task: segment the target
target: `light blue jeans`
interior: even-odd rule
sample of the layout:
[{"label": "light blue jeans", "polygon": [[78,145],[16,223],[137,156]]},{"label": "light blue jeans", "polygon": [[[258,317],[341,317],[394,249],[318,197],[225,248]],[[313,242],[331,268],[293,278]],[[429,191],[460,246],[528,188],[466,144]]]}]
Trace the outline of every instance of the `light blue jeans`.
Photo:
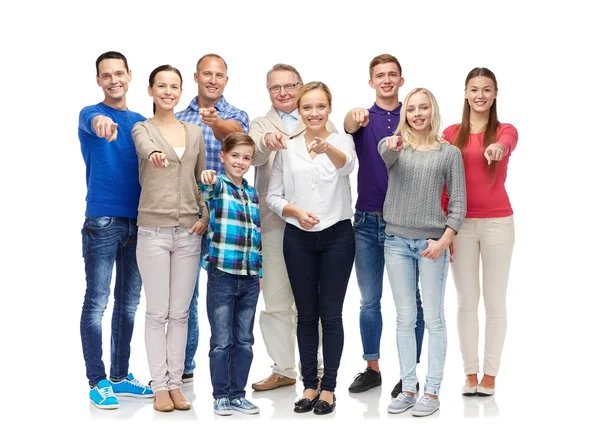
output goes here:
[{"label": "light blue jeans", "polygon": [[403,391],[416,392],[417,376],[416,377],[417,349],[415,334],[417,311],[415,295],[416,289],[416,273],[419,273],[425,325],[428,332],[428,370],[424,392],[430,394],[439,395],[445,361],[447,346],[447,336],[444,312],[444,303],[445,287],[449,263],[449,252],[447,249],[436,261],[419,256],[428,246],[426,239],[408,239],[396,236],[386,235],[385,246],[385,261],[397,312],[397,344],[403,383]]}]

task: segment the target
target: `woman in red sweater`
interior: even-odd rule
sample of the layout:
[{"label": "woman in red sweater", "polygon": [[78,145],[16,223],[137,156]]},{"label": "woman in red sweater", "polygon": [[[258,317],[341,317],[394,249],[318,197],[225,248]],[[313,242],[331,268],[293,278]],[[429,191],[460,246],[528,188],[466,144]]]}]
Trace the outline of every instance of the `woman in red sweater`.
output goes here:
[{"label": "woman in red sweater", "polygon": [[[498,122],[497,112],[497,82],[494,73],[486,68],[474,68],[467,76],[465,84],[465,98],[461,123],[446,128],[443,133],[444,138],[461,150],[464,162],[467,197],[467,209],[466,218],[459,233],[455,237],[452,270],[458,298],[458,330],[466,380],[462,391],[463,395],[493,395],[506,331],[506,293],[514,241],[514,229],[513,212],[505,187],[509,158],[516,146],[518,138],[517,130],[512,125]],[[478,348],[479,327],[478,310],[481,289],[482,287],[486,315],[483,378],[478,380],[479,365]],[[480,284],[480,261],[482,265],[482,283]]]}]

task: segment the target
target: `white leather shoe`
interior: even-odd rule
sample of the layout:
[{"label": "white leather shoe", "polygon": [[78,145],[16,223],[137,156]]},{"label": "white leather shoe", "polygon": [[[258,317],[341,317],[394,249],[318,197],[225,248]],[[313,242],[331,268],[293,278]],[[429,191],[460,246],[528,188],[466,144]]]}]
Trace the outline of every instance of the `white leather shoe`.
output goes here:
[{"label": "white leather shoe", "polygon": [[462,395],[467,396],[473,396],[477,394],[478,386],[472,386],[464,385],[462,389]]},{"label": "white leather shoe", "polygon": [[494,388],[489,388],[478,385],[476,388],[476,391],[478,395],[483,396],[489,396],[494,395],[495,391]]}]

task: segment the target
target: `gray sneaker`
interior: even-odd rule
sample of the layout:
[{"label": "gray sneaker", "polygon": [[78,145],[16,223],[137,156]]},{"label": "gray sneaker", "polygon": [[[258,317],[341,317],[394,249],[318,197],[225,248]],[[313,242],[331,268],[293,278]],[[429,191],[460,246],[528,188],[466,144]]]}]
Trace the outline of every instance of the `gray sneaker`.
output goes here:
[{"label": "gray sneaker", "polygon": [[388,412],[394,414],[401,413],[414,406],[416,402],[416,398],[415,397],[405,393],[399,393],[397,397],[388,405]]},{"label": "gray sneaker", "polygon": [[439,399],[431,397],[427,394],[424,394],[414,406],[412,410],[412,415],[421,417],[431,415],[439,409],[440,405]]}]

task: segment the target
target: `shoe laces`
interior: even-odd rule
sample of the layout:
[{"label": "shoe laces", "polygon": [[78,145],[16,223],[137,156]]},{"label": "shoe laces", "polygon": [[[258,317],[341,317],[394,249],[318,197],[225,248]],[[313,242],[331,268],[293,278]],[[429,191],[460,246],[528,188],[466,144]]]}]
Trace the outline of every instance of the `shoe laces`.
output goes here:
[{"label": "shoe laces", "polygon": [[111,386],[106,386],[108,387],[101,388],[97,387],[97,390],[104,399],[111,397],[115,397],[113,390]]},{"label": "shoe laces", "polygon": [[368,368],[363,372],[361,372],[355,375],[354,380],[363,380],[365,377],[368,371],[373,369]]},{"label": "shoe laces", "polygon": [[419,403],[424,405],[428,405],[431,400],[432,402],[432,398],[427,395],[424,395],[419,401]]},{"label": "shoe laces", "polygon": [[400,392],[396,398],[396,399],[402,401],[400,400],[404,400],[404,399],[409,397],[409,395],[402,392]]},{"label": "shoe laces", "polygon": [[146,388],[146,385],[142,384],[141,382],[134,378],[133,380],[127,380],[129,383],[135,386],[142,388]]}]

